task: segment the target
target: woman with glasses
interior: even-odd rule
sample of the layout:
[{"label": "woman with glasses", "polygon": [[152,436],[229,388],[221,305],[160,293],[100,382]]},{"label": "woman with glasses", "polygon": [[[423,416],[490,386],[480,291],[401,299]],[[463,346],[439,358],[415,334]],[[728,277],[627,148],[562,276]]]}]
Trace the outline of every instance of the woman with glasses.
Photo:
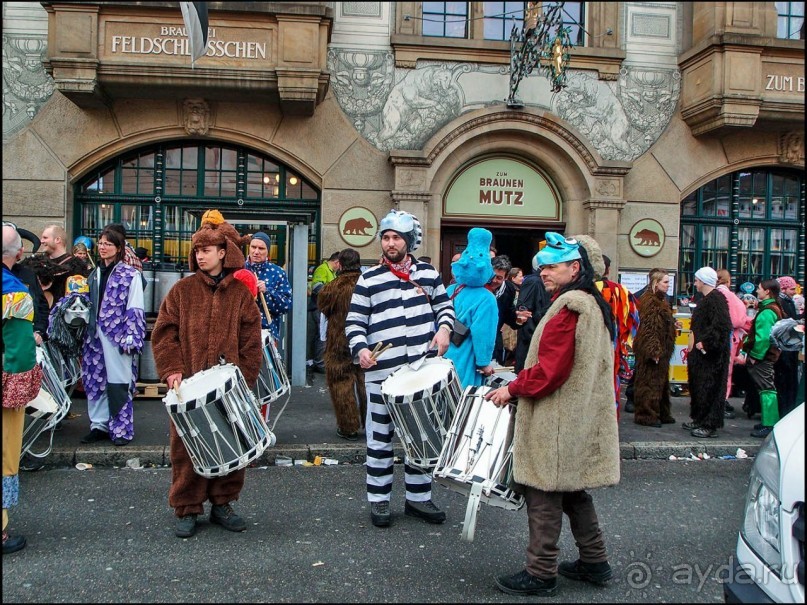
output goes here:
[{"label": "woman with glasses", "polygon": [[91,443],[109,439],[117,446],[127,445],[133,438],[133,406],[132,399],[136,382],[134,356],[142,350],[146,331],[143,285],[139,272],[133,267],[123,262],[126,242],[120,232],[107,226],[102,231],[98,241],[98,265],[89,276],[91,307],[90,319],[82,352],[82,380],[87,396],[91,430],[80,442]]}]

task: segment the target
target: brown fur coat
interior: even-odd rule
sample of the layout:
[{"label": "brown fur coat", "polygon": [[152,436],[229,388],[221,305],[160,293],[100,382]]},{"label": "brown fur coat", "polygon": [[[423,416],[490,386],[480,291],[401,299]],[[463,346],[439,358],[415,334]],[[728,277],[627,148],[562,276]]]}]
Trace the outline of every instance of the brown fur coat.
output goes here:
[{"label": "brown fur coat", "polygon": [[179,372],[185,379],[200,371],[218,364],[220,354],[224,356],[226,361],[239,367],[249,387],[256,383],[262,358],[262,349],[259,311],[246,286],[228,274],[214,290],[212,278],[198,270],[194,275],[184,278],[175,284],[161,304],[152,336],[153,353],[157,370],[163,382],[171,374]]},{"label": "brown fur coat", "polygon": [[619,443],[613,385],[611,378],[613,370],[613,345],[598,305],[592,296],[582,291],[571,291],[560,295],[553,303],[536,328],[524,366],[529,368],[537,362],[540,352],[540,342],[546,323],[565,306],[579,315],[575,336],[574,366],[568,380],[555,391],[542,399],[519,398],[515,420],[513,477],[517,483],[552,492],[580,490],[616,484],[620,477]]},{"label": "brown fur coat", "polygon": [[[157,372],[164,382],[170,374],[182,373],[183,379],[218,364],[220,355],[224,355],[225,361],[239,367],[249,387],[255,385],[262,360],[261,324],[259,311],[247,287],[229,274],[214,288],[214,281],[201,270],[192,275],[182,279],[174,285],[162,303],[152,335],[152,343]],[[220,477],[205,478],[195,473],[189,454],[177,432],[174,423],[170,421],[169,428],[172,481],[169,493],[169,502],[178,518],[190,514],[202,514],[205,500],[218,505],[238,500],[245,478],[245,468]],[[225,258],[225,267],[231,271],[237,268],[238,259],[229,253]]]},{"label": "brown fur coat", "polygon": [[364,416],[366,412],[366,394],[364,382],[363,370],[352,360],[345,331],[345,322],[354,288],[361,274],[360,270],[343,271],[332,281],[325,285],[319,293],[317,299],[318,308],[328,320],[324,358],[327,382],[339,429],[346,434],[355,433],[364,423]]},{"label": "brown fur coat", "polygon": [[[635,415],[634,420],[637,424],[650,425],[671,420],[669,392],[669,365],[674,350],[676,333],[674,316],[664,293],[656,294],[647,290],[641,298],[639,304],[640,321],[633,347],[636,362],[634,388]],[[658,364],[653,360],[657,358]]]}]

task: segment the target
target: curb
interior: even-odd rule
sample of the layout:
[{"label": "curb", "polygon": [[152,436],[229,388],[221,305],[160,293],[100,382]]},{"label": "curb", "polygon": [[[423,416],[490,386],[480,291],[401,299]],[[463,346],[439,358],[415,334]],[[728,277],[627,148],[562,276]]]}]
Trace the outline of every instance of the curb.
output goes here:
[{"label": "curb", "polygon": [[[81,447],[74,448],[55,448],[43,461],[46,468],[74,467],[78,462],[100,467],[125,467],[128,459],[138,458],[143,467],[170,466],[169,446],[116,447],[112,446]],[[671,456],[684,459],[706,453],[713,458],[736,454],[738,448],[743,449],[750,458],[756,456],[762,441],[738,441],[705,440],[689,442],[669,441],[637,442],[620,442],[620,456],[621,460],[667,459]],[[311,461],[317,456],[334,459],[341,464],[365,464],[366,446],[322,443],[309,445],[301,444],[277,445],[269,449],[252,462],[250,466],[274,466],[278,457]]]}]

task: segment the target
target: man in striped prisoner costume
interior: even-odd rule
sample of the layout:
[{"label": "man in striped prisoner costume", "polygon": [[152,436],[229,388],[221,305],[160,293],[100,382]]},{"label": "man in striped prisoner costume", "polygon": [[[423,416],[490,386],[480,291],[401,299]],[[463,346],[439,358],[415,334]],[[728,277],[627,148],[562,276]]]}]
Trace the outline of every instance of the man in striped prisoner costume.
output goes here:
[{"label": "man in striped prisoner costume", "polygon": [[[412,254],[422,241],[422,230],[418,219],[412,214],[401,211],[391,211],[380,223],[379,233],[382,249],[381,262],[361,275],[355,287],[346,321],[345,331],[353,357],[365,371],[365,380],[368,399],[366,424],[367,450],[367,493],[371,508],[371,521],[376,527],[389,526],[391,522],[390,503],[393,478],[393,423],[381,394],[381,382],[399,367],[422,359],[430,349],[437,348],[438,354],[443,355],[448,347],[455,316],[453,308],[439,274],[432,265],[416,261]],[[405,459],[405,477],[406,493],[405,514],[421,518],[432,523],[443,523],[446,515],[431,502],[431,475],[413,467]],[[371,348],[379,342],[393,345],[377,359],[372,359]]]}]

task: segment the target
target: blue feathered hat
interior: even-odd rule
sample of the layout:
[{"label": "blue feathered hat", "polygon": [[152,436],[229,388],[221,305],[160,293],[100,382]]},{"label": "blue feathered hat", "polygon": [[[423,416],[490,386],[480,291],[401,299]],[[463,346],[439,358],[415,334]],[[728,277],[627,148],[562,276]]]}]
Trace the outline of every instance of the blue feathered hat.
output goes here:
[{"label": "blue feathered hat", "polygon": [[463,284],[470,287],[481,287],[488,283],[494,274],[490,257],[490,247],[492,240],[492,233],[485,228],[473,228],[468,232],[467,241],[467,246],[458,260],[452,263],[452,272],[458,284]]},{"label": "blue feathered hat", "polygon": [[536,255],[535,259],[539,267],[582,259],[579,250],[580,244],[575,238],[566,238],[561,234],[554,232],[546,232],[546,246],[540,251]]}]

